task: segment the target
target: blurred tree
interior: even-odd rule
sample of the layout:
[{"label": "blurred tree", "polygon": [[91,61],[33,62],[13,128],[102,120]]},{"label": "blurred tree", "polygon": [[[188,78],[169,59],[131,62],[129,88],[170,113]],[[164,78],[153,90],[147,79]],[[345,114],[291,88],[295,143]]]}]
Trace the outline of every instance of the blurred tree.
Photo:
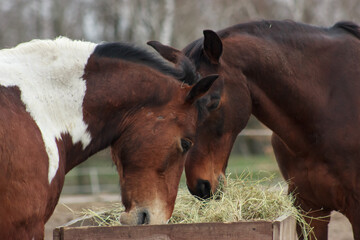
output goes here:
[{"label": "blurred tree", "polygon": [[143,44],[152,38],[181,48],[202,35],[202,30],[208,28],[216,30],[241,22],[264,19],[289,19],[317,25],[330,26],[340,20],[348,20],[360,22],[360,7],[359,0],[326,0],[322,1],[312,0],[255,0],[251,1],[245,0],[117,0],[0,0],[0,47],[13,46],[18,43],[36,38],[53,38],[59,35],[94,41],[129,41]]}]

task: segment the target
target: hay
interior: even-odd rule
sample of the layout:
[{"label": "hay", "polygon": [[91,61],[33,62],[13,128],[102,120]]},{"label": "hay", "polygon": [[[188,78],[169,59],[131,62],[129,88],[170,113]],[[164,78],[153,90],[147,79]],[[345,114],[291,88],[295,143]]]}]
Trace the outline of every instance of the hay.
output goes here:
[{"label": "hay", "polygon": [[234,179],[227,177],[227,185],[223,187],[223,191],[219,192],[209,200],[204,201],[200,201],[189,194],[187,190],[180,189],[173,214],[170,223],[216,222],[231,222],[253,220],[274,220],[279,217],[286,214],[293,215],[298,211],[293,206],[293,201],[292,197],[286,194],[283,185],[279,184],[273,186],[269,186],[272,176],[268,178],[264,178],[260,180],[252,180],[250,173],[244,173]]},{"label": "hay", "polygon": [[[177,197],[173,214],[169,221],[170,224],[183,223],[218,222],[228,223],[229,222],[263,220],[272,221],[283,215],[288,215],[293,217],[303,225],[305,240],[309,235],[310,229],[299,210],[293,206],[294,198],[290,195],[286,194],[284,183],[279,183],[275,185],[271,185],[273,175],[259,180],[253,180],[250,172],[245,172],[234,178],[227,177],[227,185],[222,187],[223,191],[220,191],[210,199],[206,200],[201,200],[197,199],[189,193],[187,189],[180,188]],[[124,209],[121,203],[116,203],[109,209],[99,209],[96,211],[88,209],[82,212],[87,216],[92,216],[99,226],[113,226],[120,225],[119,218]]]}]

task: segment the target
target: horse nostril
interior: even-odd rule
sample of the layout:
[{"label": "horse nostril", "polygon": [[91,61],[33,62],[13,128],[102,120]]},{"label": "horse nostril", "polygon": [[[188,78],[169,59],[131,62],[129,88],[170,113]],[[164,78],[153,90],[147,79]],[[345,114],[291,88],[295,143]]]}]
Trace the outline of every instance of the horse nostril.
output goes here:
[{"label": "horse nostril", "polygon": [[143,210],[139,212],[138,215],[138,220],[137,224],[139,225],[148,224],[150,223],[150,216],[148,211],[147,210]]},{"label": "horse nostril", "polygon": [[207,180],[198,179],[196,189],[196,194],[194,194],[200,198],[205,199],[209,198],[212,194],[210,182]]}]

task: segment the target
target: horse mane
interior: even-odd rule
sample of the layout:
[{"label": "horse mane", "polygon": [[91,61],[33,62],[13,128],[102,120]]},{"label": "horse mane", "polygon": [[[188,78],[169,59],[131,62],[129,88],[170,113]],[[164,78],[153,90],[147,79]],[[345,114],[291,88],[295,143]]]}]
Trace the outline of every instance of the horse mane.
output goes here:
[{"label": "horse mane", "polygon": [[[325,32],[329,30],[338,29],[342,29],[355,36],[360,39],[360,29],[359,25],[355,24],[354,22],[346,21],[342,21],[338,22],[333,26],[329,28],[315,26],[307,24],[301,23],[296,22],[291,20],[279,21],[274,20],[272,21],[262,20],[264,21],[253,22],[241,24],[236,25],[229,28],[233,29],[237,29],[241,31],[256,35],[259,35],[267,31],[265,29],[276,29],[281,32],[302,31],[309,32],[307,33],[314,32]],[[219,34],[220,37],[225,37],[228,35],[228,31],[220,31]]]},{"label": "horse mane", "polygon": [[190,85],[194,84],[197,79],[195,69],[192,64],[188,61],[181,61],[177,69],[168,62],[157,55],[145,49],[128,43],[118,42],[112,43],[103,43],[96,46],[94,53],[96,56],[103,57],[114,58],[132,62],[145,65],[159,71],[164,74],[171,76],[182,82],[184,82]]},{"label": "horse mane", "polygon": [[343,29],[349,33],[353,35],[359,39],[360,39],[360,26],[352,22],[346,21],[342,21],[337,23],[331,28],[338,28]]},{"label": "horse mane", "polygon": [[201,38],[199,39],[194,41],[188,45],[183,49],[183,54],[184,52],[185,56],[190,56],[191,54],[192,58],[191,59],[197,70],[199,68],[199,64],[202,62],[204,62],[208,64],[210,64],[210,63],[209,59],[205,56],[203,49],[203,38]]}]

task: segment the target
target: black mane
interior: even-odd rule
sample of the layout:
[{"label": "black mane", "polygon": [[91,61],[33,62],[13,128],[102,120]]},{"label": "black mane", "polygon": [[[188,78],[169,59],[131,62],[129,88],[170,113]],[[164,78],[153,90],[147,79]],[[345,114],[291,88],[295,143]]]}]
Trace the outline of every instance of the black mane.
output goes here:
[{"label": "black mane", "polygon": [[195,70],[193,66],[190,62],[184,61],[180,62],[180,66],[176,68],[170,65],[171,64],[154,53],[152,53],[143,48],[127,43],[116,42],[114,43],[104,43],[97,45],[94,51],[94,54],[99,57],[104,57],[120,59],[140,64],[142,64],[157,70],[164,74],[171,76],[177,79],[190,85],[196,82],[196,76]]},{"label": "black mane", "polygon": [[209,60],[205,55],[203,49],[203,38],[199,38],[201,39],[196,40],[183,49],[183,54],[184,52],[185,56],[190,57],[191,55],[191,59],[197,70],[199,68],[199,64],[202,62],[204,62],[208,64],[209,66],[210,62]]}]

